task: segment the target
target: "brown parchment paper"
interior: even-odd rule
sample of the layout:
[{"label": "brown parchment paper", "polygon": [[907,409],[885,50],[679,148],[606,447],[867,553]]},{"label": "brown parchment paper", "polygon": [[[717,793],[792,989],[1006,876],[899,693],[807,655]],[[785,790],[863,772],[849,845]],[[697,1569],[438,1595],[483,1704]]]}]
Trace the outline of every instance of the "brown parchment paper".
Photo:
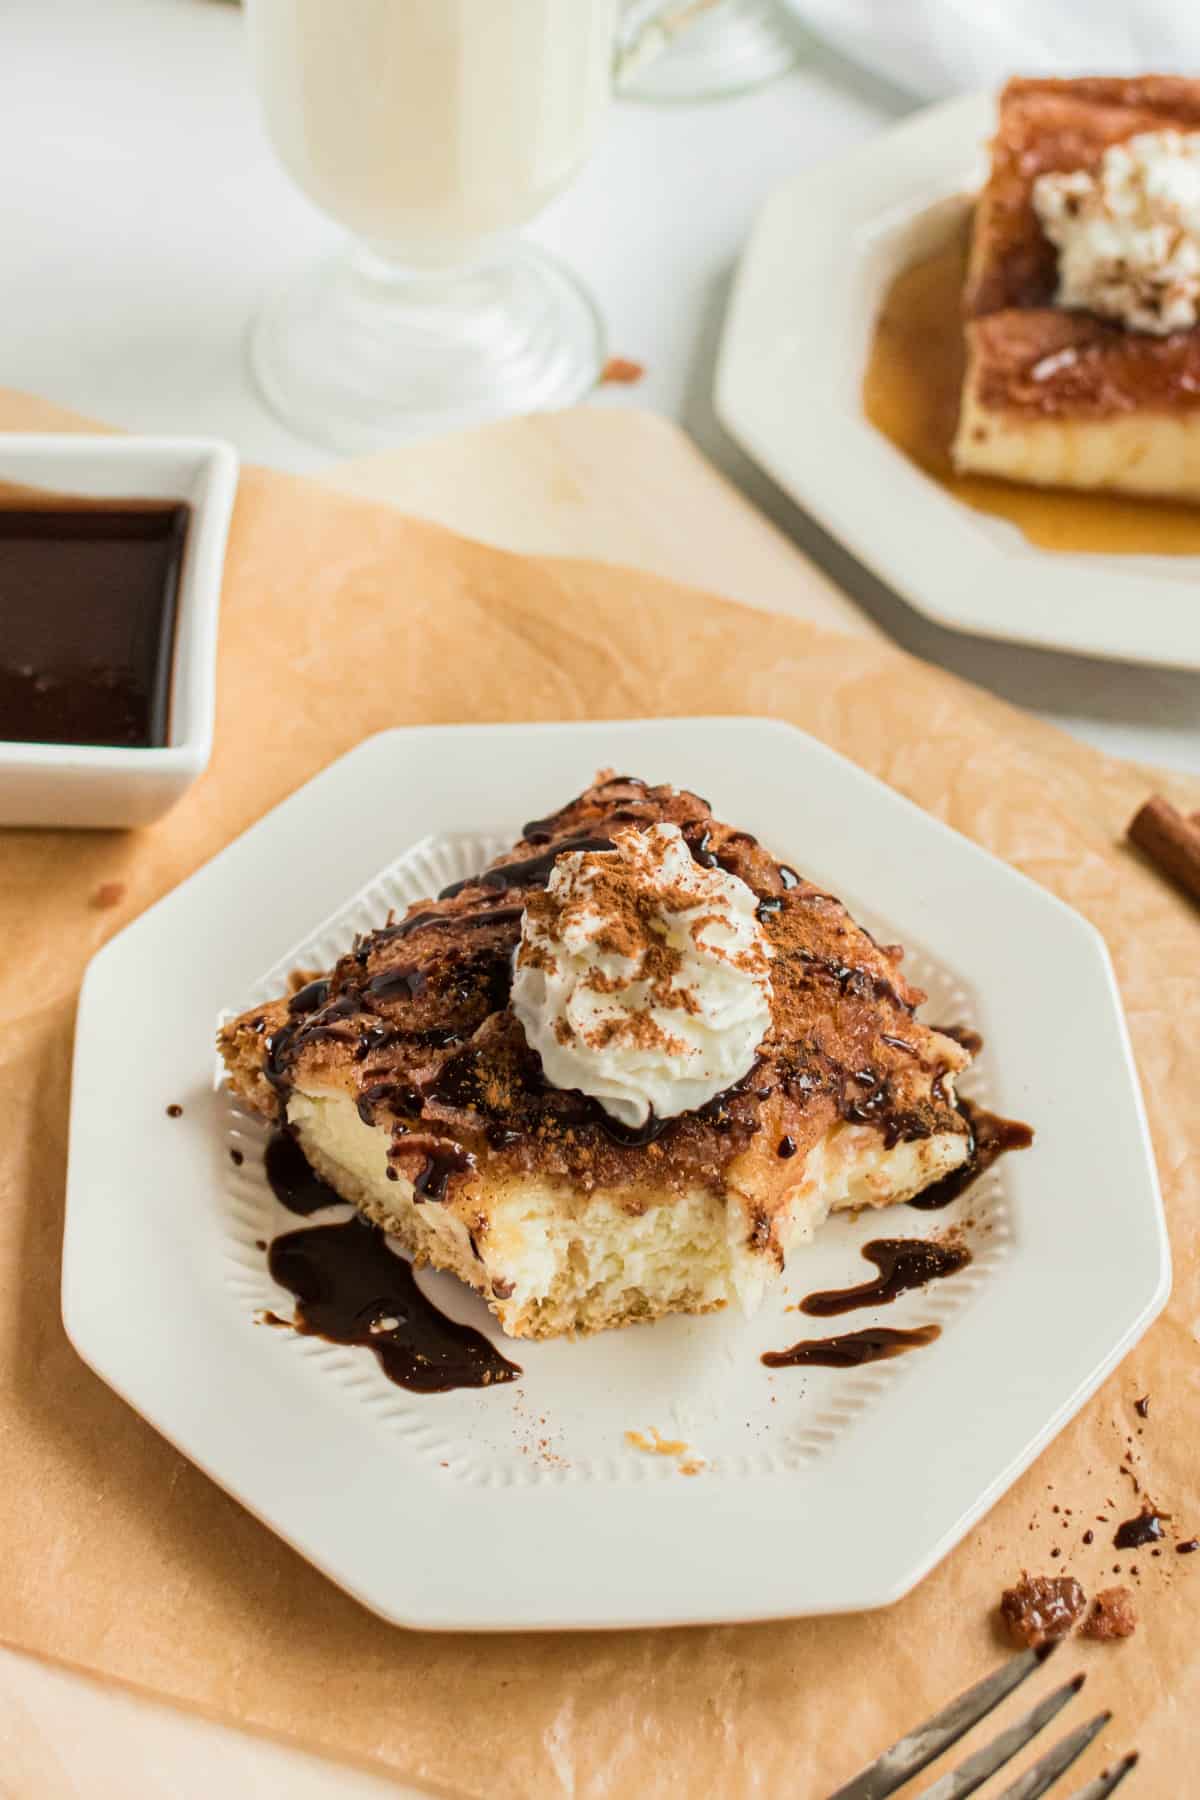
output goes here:
[{"label": "brown parchment paper", "polygon": [[[210,772],[164,822],[136,835],[0,831],[0,1636],[5,1641],[461,1796],[821,1796],[1001,1655],[989,1612],[1019,1568],[1071,1569],[1093,1590],[1116,1558],[1101,1527],[1092,1551],[1078,1549],[1079,1530],[1096,1511],[1127,1517],[1137,1505],[1118,1467],[1137,1394],[1153,1396],[1138,1449],[1145,1486],[1177,1522],[1161,1558],[1139,1555],[1141,1631],[1123,1647],[1071,1645],[1039,1680],[1086,1667],[1088,1704],[1117,1712],[1103,1744],[1144,1753],[1133,1793],[1177,1797],[1189,1791],[1200,1720],[1200,1559],[1175,1556],[1173,1538],[1200,1531],[1200,1266],[1195,1239],[1200,1216],[1200,913],[1118,843],[1122,825],[1152,786],[1200,808],[1200,783],[1165,779],[1106,758],[888,646],[750,612],[654,578],[581,563],[522,561],[289,477],[245,473],[231,537],[222,623],[217,749]],[[82,968],[98,945],[299,784],[372,731],[402,723],[724,713],[778,715],[804,727],[1062,896],[1101,928],[1114,955],[1142,1074],[1175,1247],[1172,1306],[1112,1380],[963,1545],[906,1600],[884,1613],[765,1626],[520,1638],[417,1635],[386,1627],[332,1587],[166,1445],[77,1361],[59,1326],[58,1287],[73,1011]],[[103,882],[127,884],[119,906],[97,910],[88,899]],[[819,1553],[819,1545],[780,1543],[779,1557]],[[487,1553],[485,1521],[462,1566]],[[1079,1780],[1106,1760],[1094,1747]],[[1074,1508],[1070,1531],[1053,1505]]]}]

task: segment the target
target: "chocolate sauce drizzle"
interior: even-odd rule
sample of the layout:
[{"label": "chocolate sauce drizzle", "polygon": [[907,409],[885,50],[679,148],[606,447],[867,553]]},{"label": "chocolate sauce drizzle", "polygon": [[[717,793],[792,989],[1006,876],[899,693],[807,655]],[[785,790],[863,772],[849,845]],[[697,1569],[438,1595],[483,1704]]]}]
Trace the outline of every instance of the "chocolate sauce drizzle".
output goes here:
[{"label": "chocolate sauce drizzle", "polygon": [[411,1000],[418,998],[428,985],[427,973],[415,966],[409,965],[386,970],[370,978],[366,983],[365,992],[373,998],[382,999],[402,995]]},{"label": "chocolate sauce drizzle", "polygon": [[645,1121],[640,1125],[632,1126],[626,1125],[609,1114],[594,1100],[580,1092],[579,1097],[586,1109],[588,1123],[594,1124],[614,1143],[622,1147],[641,1148],[655,1142],[675,1121],[670,1117],[659,1117],[651,1107]]},{"label": "chocolate sauce drizzle", "polygon": [[[751,848],[757,847],[759,840],[747,831],[731,831],[724,837],[721,852],[711,849],[712,829],[706,825],[699,829],[694,825],[682,827],[685,841],[694,861],[705,869],[720,868],[729,873],[738,874],[737,860],[724,853],[739,843]],[[783,903],[777,896],[762,897],[758,916],[763,923],[769,914],[779,910]]]},{"label": "chocolate sauce drizzle", "polygon": [[[372,935],[372,941],[377,944],[403,939],[419,929],[437,926],[474,930],[493,925],[514,923],[522,917],[523,907],[515,905],[489,909],[476,913],[439,913],[427,910],[389,926],[382,927]],[[360,952],[365,962],[364,946]]]},{"label": "chocolate sauce drizzle", "polygon": [[[481,1333],[446,1318],[418,1289],[409,1264],[390,1251],[383,1232],[358,1218],[345,1223],[319,1226],[280,1235],[270,1245],[267,1262],[273,1277],[298,1299],[294,1330],[341,1344],[362,1345],[375,1352],[388,1378],[407,1388],[425,1393],[511,1381],[521,1374]],[[343,1204],[338,1194],[311,1169],[295,1137],[280,1130],[269,1141],[263,1162],[275,1197],[291,1211],[305,1217],[327,1206]]]},{"label": "chocolate sauce drizzle", "polygon": [[879,1275],[873,1280],[848,1288],[815,1292],[800,1302],[799,1311],[811,1316],[830,1317],[864,1307],[890,1303],[905,1293],[958,1272],[972,1261],[970,1251],[964,1246],[940,1244],[934,1241],[887,1238],[869,1241],[862,1249],[863,1256],[878,1267]]},{"label": "chocolate sauce drizzle", "polygon": [[409,1264],[389,1249],[385,1235],[377,1228],[356,1218],[344,1224],[318,1226],[283,1234],[271,1243],[267,1260],[272,1277],[296,1297],[294,1330],[338,1344],[370,1348],[390,1381],[409,1390],[429,1394],[508,1383],[522,1376],[521,1368],[505,1359],[484,1335],[443,1315],[420,1291]]},{"label": "chocolate sauce drizzle", "polygon": [[[612,850],[612,838],[578,831],[507,864],[484,870],[443,890],[441,901],[477,890],[453,913],[431,906],[356,940],[353,953],[333,978],[341,983],[333,998],[325,978],[307,984],[291,998],[288,1019],[265,1042],[264,1075],[286,1103],[294,1060],[307,1044],[325,1039],[352,1042],[354,1059],[364,1065],[358,1107],[364,1121],[375,1124],[378,1105],[385,1102],[440,1146],[416,1178],[417,1198],[443,1200],[451,1177],[470,1168],[469,1155],[429,1115],[438,1105],[471,1113],[493,1146],[519,1141],[511,1125],[512,1104],[499,1113],[470,1042],[482,1017],[474,1002],[487,998],[486,1016],[503,1012],[508,1003],[512,976],[512,946],[507,932],[499,945],[484,943],[476,954],[460,943],[450,953],[467,972],[449,1008],[463,1023],[404,1028],[391,1017],[362,1021],[380,1002],[417,1000],[428,988],[429,974],[415,963],[356,977],[353,964],[364,970],[374,949],[424,929],[449,928],[459,933],[519,924],[524,908],[519,904],[488,905],[498,894],[544,885],[561,853]],[[888,1148],[903,1140],[930,1136],[930,1108],[899,1107],[888,1079],[871,1069],[817,1071],[803,1066],[780,1067],[764,1080],[757,1064],[750,1074],[696,1111],[707,1126],[749,1139],[762,1125],[753,1107],[736,1101],[750,1087],[756,1100],[766,1100],[777,1085],[802,1104],[822,1089],[833,1095],[841,1118],[878,1127]],[[516,1085],[552,1099],[553,1124],[565,1130],[594,1131],[619,1148],[642,1149],[686,1126],[686,1120],[650,1115],[641,1126],[625,1128],[588,1095],[548,1088],[535,1056],[513,1068]],[[886,976],[835,957],[800,951],[813,980],[830,980],[844,993],[886,1000],[904,1013],[913,1010]],[[415,1088],[387,1090],[369,1059],[396,1044],[460,1049]],[[1015,1147],[1017,1137],[997,1144],[980,1113],[971,1138],[975,1153],[968,1171],[947,1179],[918,1203],[927,1206],[944,1205],[1004,1148]],[[757,844],[750,833],[732,833],[713,851],[710,827],[694,826],[684,832],[697,863],[715,867],[735,843]],[[605,785],[617,810],[635,818],[646,784],[622,775]],[[782,893],[758,895],[759,916],[770,919],[802,881],[793,868],[776,864]],[[545,819],[528,821],[523,830],[529,843],[554,835],[573,803]],[[795,1154],[795,1138],[778,1140],[779,1157]],[[600,829],[607,833],[617,814],[609,810]],[[996,1121],[1007,1132],[1022,1133],[1027,1128]],[[801,891],[798,903],[827,900]],[[397,1144],[406,1126],[398,1120],[393,1128]]]},{"label": "chocolate sauce drizzle", "polygon": [[1002,1118],[960,1097],[957,1107],[970,1127],[971,1143],[967,1160],[908,1203],[915,1208],[926,1211],[943,1209],[957,1198],[1004,1153],[1029,1147],[1033,1141],[1033,1129],[1023,1122]]},{"label": "chocolate sauce drizzle", "polygon": [[981,1034],[972,1028],[962,1025],[940,1025],[934,1028],[942,1035],[950,1038],[959,1044],[972,1057],[978,1056],[984,1047],[984,1040]]},{"label": "chocolate sauce drizzle", "polygon": [[1140,1548],[1160,1540],[1165,1536],[1162,1524],[1163,1515],[1152,1507],[1148,1507],[1134,1517],[1120,1524],[1113,1538],[1114,1547],[1123,1550]]},{"label": "chocolate sauce drizzle", "polygon": [[329,996],[330,982],[327,977],[322,977],[310,981],[298,989],[291,997],[288,1004],[288,1012],[294,1016],[302,1016],[310,1014],[325,1006]]},{"label": "chocolate sauce drizzle", "polygon": [[449,885],[438,893],[438,900],[454,898],[468,888],[477,886],[498,891],[546,886],[557,858],[563,854],[614,850],[613,841],[608,837],[585,834],[564,837],[533,856],[479,872]]},{"label": "chocolate sauce drizzle", "polygon": [[306,1217],[322,1208],[344,1204],[340,1196],[313,1171],[294,1136],[288,1131],[278,1130],[270,1138],[264,1154],[264,1166],[268,1181],[277,1200],[292,1213]]},{"label": "chocolate sauce drizzle", "polygon": [[839,1368],[852,1368],[880,1360],[889,1359],[932,1342],[940,1336],[940,1326],[929,1324],[908,1329],[877,1326],[822,1339],[804,1340],[782,1351],[764,1353],[760,1359],[769,1368],[817,1365]]},{"label": "chocolate sauce drizzle", "polygon": [[[617,1146],[639,1148],[654,1142],[681,1123],[681,1117],[660,1117],[651,1109],[642,1125],[626,1126],[606,1112],[596,1099],[577,1089],[555,1089],[546,1082],[537,1059],[532,1057],[526,1080],[554,1098],[559,1122],[574,1129],[595,1128]],[[469,1044],[448,1060],[424,1090],[424,1099],[457,1110],[487,1113],[478,1078],[478,1062],[476,1052]],[[753,1085],[763,1066],[759,1058],[744,1076],[697,1109],[697,1115],[720,1130],[731,1125],[727,1106]],[[492,1119],[486,1127],[490,1141],[496,1147],[503,1141],[515,1141],[516,1135],[506,1129],[502,1119]]]},{"label": "chocolate sauce drizzle", "polygon": [[192,512],[186,501],[79,498],[39,491],[0,502],[0,559],[5,577],[0,618],[0,741],[147,748],[168,744],[178,591]]},{"label": "chocolate sauce drizzle", "polygon": [[472,1154],[450,1140],[423,1135],[398,1138],[391,1147],[388,1155],[406,1154],[417,1148],[424,1156],[423,1166],[413,1180],[414,1203],[419,1205],[428,1200],[440,1202],[445,1200],[450,1180],[456,1174],[469,1172],[476,1166]]},{"label": "chocolate sauce drizzle", "polygon": [[884,1001],[894,1006],[898,1011],[911,1017],[915,1014],[915,1004],[903,999],[895,985],[886,977],[860,966],[845,963],[836,958],[801,949],[798,953],[800,961],[808,966],[815,975],[829,979],[843,992],[860,998]]}]

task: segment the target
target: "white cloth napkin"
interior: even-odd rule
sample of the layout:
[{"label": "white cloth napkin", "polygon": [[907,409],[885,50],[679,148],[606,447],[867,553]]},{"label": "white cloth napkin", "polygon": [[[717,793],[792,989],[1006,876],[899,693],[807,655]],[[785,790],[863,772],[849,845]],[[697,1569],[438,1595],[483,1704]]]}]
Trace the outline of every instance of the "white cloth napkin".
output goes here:
[{"label": "white cloth napkin", "polygon": [[846,57],[918,96],[933,98],[998,84],[1011,74],[1053,74],[1173,72],[1200,75],[1200,0],[785,0],[802,22]]}]

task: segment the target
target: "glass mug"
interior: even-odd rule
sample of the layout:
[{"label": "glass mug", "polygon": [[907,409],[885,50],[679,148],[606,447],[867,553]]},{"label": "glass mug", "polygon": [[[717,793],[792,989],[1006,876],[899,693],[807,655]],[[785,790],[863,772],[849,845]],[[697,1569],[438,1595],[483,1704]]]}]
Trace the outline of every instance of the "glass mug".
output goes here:
[{"label": "glass mug", "polygon": [[251,364],[269,404],[299,432],[342,451],[372,449],[507,414],[567,405],[594,384],[602,358],[602,329],[594,308],[573,277],[542,253],[510,236],[571,181],[594,144],[609,93],[617,0],[246,0],[252,65],[270,139],[286,170],[313,202],[352,233],[350,247],[267,303],[251,331]]}]

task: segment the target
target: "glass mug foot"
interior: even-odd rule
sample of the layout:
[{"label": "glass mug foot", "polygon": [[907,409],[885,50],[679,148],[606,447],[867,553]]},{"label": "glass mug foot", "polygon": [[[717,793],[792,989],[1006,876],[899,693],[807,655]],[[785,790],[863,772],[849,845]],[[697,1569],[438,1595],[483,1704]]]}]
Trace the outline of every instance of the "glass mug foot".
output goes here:
[{"label": "glass mug foot", "polygon": [[590,299],[569,273],[538,250],[518,240],[476,266],[458,271],[399,269],[356,247],[300,276],[266,304],[252,324],[249,349],[252,372],[267,403],[294,431],[340,452],[366,452],[509,415],[565,407],[584,396],[599,377],[604,355],[603,325]]}]

